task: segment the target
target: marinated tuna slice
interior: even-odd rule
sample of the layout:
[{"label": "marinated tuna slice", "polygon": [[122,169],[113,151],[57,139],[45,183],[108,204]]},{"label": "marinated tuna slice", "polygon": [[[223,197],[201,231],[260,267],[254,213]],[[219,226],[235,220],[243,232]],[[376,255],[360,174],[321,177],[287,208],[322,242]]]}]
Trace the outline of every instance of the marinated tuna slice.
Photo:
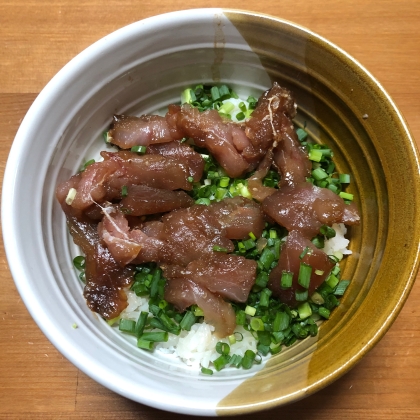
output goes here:
[{"label": "marinated tuna slice", "polygon": [[[132,185],[146,185],[153,188],[172,190],[182,189],[191,191],[192,185],[188,179],[191,175],[188,166],[175,158],[158,155],[141,155],[131,152],[102,152],[103,161],[91,164],[82,172],[73,176],[68,180],[58,185],[56,195],[65,210],[70,211],[62,204],[65,203],[74,209],[85,210],[94,204],[122,198],[122,188]],[[71,188],[74,194],[69,202],[68,198]]]},{"label": "marinated tuna slice", "polygon": [[[65,202],[74,209],[83,210],[87,208],[96,202],[102,201],[107,192],[106,182],[112,175],[120,169],[120,165],[114,161],[110,160],[106,162],[97,162],[90,165],[83,171],[73,176],[68,180],[59,184],[56,190],[56,195],[61,204]],[[73,189],[74,195],[71,199],[71,201],[68,200],[70,189]]]},{"label": "marinated tuna slice", "polygon": [[347,206],[342,198],[337,195],[330,190],[325,188],[319,188],[307,182],[291,186],[284,186],[272,195],[266,198],[263,203],[263,211],[280,225],[285,227],[289,231],[298,231],[306,238],[310,239],[319,233],[320,227],[325,224],[330,226],[335,223],[358,224],[360,219],[354,206],[351,207],[351,213],[352,217],[349,217],[350,211],[345,212]]},{"label": "marinated tuna slice", "polygon": [[150,187],[172,190],[182,189],[188,191],[192,189],[192,184],[188,181],[189,173],[189,168],[186,160],[182,161],[176,158],[154,154],[148,155],[140,155],[136,153],[128,151],[113,152],[101,152],[105,162],[111,161],[116,162],[120,165],[119,170],[107,179],[107,184],[108,188],[115,188],[121,192],[122,185],[146,185]]},{"label": "marinated tuna slice", "polygon": [[263,230],[265,225],[264,215],[259,204],[245,197],[238,196],[233,198],[227,198],[217,203],[213,203],[209,207],[215,214],[224,231],[224,235],[230,239],[249,239],[249,234],[252,233],[257,237],[261,236]]},{"label": "marinated tuna slice", "polygon": [[280,186],[287,185],[291,185],[305,182],[307,178],[311,176],[311,164],[306,151],[300,144],[296,134],[292,123],[290,121],[290,125],[283,127],[282,134],[282,139],[274,150],[274,162],[281,176]]},{"label": "marinated tuna slice", "polygon": [[216,252],[211,255],[206,256],[201,259],[192,261],[187,267],[173,266],[164,267],[164,274],[169,282],[175,279],[181,278],[190,280],[229,300],[240,302],[245,302],[255,281],[257,265],[256,261],[247,259],[241,256],[233,255],[229,255],[222,253]]},{"label": "marinated tuna slice", "polygon": [[202,112],[185,103],[182,107],[173,107],[169,111],[177,114],[176,123],[178,129],[184,133],[184,136],[192,138],[197,146],[207,148],[230,177],[239,177],[249,170],[250,166],[248,162],[243,158],[240,152],[236,149],[235,144],[240,144],[248,140],[242,130],[230,123],[225,123],[216,110],[210,110]]},{"label": "marinated tuna slice", "polygon": [[202,310],[204,314],[204,318],[205,322],[214,326],[216,335],[221,338],[231,335],[234,331],[236,326],[236,318],[235,313],[231,305],[218,296],[212,293],[206,288],[190,280],[180,279],[175,279],[167,283],[165,290],[164,299],[175,306],[175,308],[181,312],[185,311],[191,305],[198,305]]},{"label": "marinated tuna slice", "polygon": [[165,243],[166,243],[164,261],[170,264],[176,264],[185,266],[190,262],[200,258],[205,255],[213,252],[215,246],[223,248],[228,252],[232,252],[234,248],[233,242],[223,235],[223,229],[216,217],[210,206],[195,205],[186,209],[175,210],[163,216],[162,221],[164,223]]},{"label": "marinated tuna slice", "polygon": [[296,116],[296,105],[293,97],[290,91],[281,87],[275,81],[271,89],[267,90],[259,99],[256,107],[251,116],[246,122],[245,133],[262,158],[268,150],[276,146],[282,140],[282,134],[285,125],[288,126],[291,124],[291,120]]},{"label": "marinated tuna slice", "polygon": [[194,151],[192,147],[186,144],[175,141],[171,141],[173,142],[152,145],[147,148],[146,154],[159,154],[168,157],[175,158],[184,163],[189,167],[190,176],[194,177],[193,178],[194,182],[198,182],[201,178],[204,170],[205,163],[201,155],[195,151]]},{"label": "marinated tuna slice", "polygon": [[[308,290],[308,298],[312,295],[317,287],[321,285],[330,273],[334,265],[325,253],[313,245],[311,241],[305,238],[299,233],[295,231],[290,233],[282,247],[278,264],[270,273],[269,280],[267,287],[272,291],[274,296],[278,297],[282,302],[292,306],[296,306],[297,302],[295,298],[296,291],[303,291]],[[303,288],[298,282],[298,277],[301,263],[309,265],[312,269],[310,279],[310,283],[308,289]],[[282,290],[281,283],[282,272],[289,272],[293,273],[292,287]],[[305,256],[300,258],[301,254],[305,252],[307,248]]]},{"label": "marinated tuna slice", "polygon": [[126,193],[120,202],[120,206],[124,211],[126,213],[133,216],[140,216],[168,212],[176,209],[189,207],[194,204],[194,200],[183,191],[173,191],[149,187],[145,185],[131,185],[126,188]]},{"label": "marinated tuna slice", "polygon": [[84,296],[90,309],[107,319],[112,319],[118,316],[123,309],[127,306],[127,298],[123,289],[131,284],[134,272],[133,267],[126,267],[122,268],[115,260],[107,248],[100,243],[96,224],[89,222],[81,222],[73,217],[67,217],[67,223],[71,234],[76,245],[80,246],[85,255],[86,261],[85,269],[86,283],[84,290]]},{"label": "marinated tuna slice", "polygon": [[269,150],[260,163],[257,169],[253,175],[248,179],[248,189],[252,196],[252,198],[260,202],[262,202],[267,197],[276,192],[276,188],[271,187],[267,187],[263,185],[263,180],[267,175],[273,162],[273,154],[272,150]]},{"label": "marinated tuna slice", "polygon": [[173,127],[169,126],[165,118],[157,115],[144,115],[140,117],[120,115],[114,115],[113,125],[111,129],[108,133],[109,141],[123,149],[129,149],[134,146],[147,146],[151,144],[169,142],[182,139],[182,136]]}]

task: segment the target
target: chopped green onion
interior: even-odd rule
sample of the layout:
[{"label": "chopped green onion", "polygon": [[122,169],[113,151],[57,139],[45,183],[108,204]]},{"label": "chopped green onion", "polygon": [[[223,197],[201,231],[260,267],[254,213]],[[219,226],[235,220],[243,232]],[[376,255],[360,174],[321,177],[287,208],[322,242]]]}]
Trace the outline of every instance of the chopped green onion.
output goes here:
[{"label": "chopped green onion", "polygon": [[213,375],[213,370],[212,370],[208,368],[202,367],[201,370],[202,373],[206,375]]},{"label": "chopped green onion", "polygon": [[191,104],[191,103],[196,101],[196,97],[193,90],[189,88],[186,88],[181,94],[181,104],[185,104],[186,103]]},{"label": "chopped green onion", "polygon": [[213,86],[211,89],[211,96],[213,101],[218,101],[216,100],[220,99],[220,95],[219,90],[217,86]]},{"label": "chopped green onion", "polygon": [[266,288],[261,291],[260,298],[259,306],[262,307],[268,307],[269,305],[269,301],[271,294],[272,296],[272,292],[270,289]]},{"label": "chopped green onion", "polygon": [[300,267],[298,277],[298,283],[303,287],[307,289],[309,288],[310,280],[312,271],[312,267],[309,265],[305,263],[300,263]]},{"label": "chopped green onion", "polygon": [[222,355],[213,361],[214,366],[217,371],[219,371],[225,367],[230,361],[231,357],[228,355]]},{"label": "chopped green onion", "polygon": [[229,89],[226,85],[222,85],[218,88],[219,90],[219,94],[221,98],[225,99],[229,99],[231,97],[231,93]]},{"label": "chopped green onion", "polygon": [[282,271],[281,282],[281,288],[284,289],[290,288],[292,285],[293,277],[293,273],[291,272]]},{"label": "chopped green onion", "polygon": [[236,314],[236,324],[239,325],[245,325],[246,319],[246,315],[245,311],[239,310]]},{"label": "chopped green onion", "polygon": [[206,198],[200,198],[195,201],[196,204],[204,205],[208,205],[206,206],[210,205],[211,202],[210,199]]},{"label": "chopped green onion", "polygon": [[250,369],[256,357],[256,353],[255,353],[251,350],[247,350],[244,355],[242,359],[242,367],[245,369]]},{"label": "chopped green onion", "polygon": [[350,282],[351,281],[345,280],[343,280],[339,282],[334,292],[335,295],[342,296],[347,288]]},{"label": "chopped green onion", "polygon": [[136,322],[132,320],[126,319],[120,319],[119,326],[119,330],[127,333],[134,334],[135,334],[135,332]]},{"label": "chopped green onion", "polygon": [[219,245],[214,245],[213,247],[213,251],[218,252],[224,252],[224,253],[228,252],[228,249],[223,247],[217,246]]},{"label": "chopped green onion", "polygon": [[112,138],[109,133],[109,131],[105,131],[104,133],[103,131],[103,136],[105,143],[110,143],[112,139]]},{"label": "chopped green onion", "polygon": [[138,319],[136,323],[135,330],[135,335],[139,338],[143,333],[144,328],[146,324],[148,317],[148,312],[142,311],[140,314]]},{"label": "chopped green onion", "polygon": [[134,146],[129,149],[133,152],[135,152],[141,154],[145,154],[147,149],[147,147],[146,146],[142,146],[138,145],[139,146]]},{"label": "chopped green onion", "polygon": [[296,131],[296,133],[298,137],[299,141],[303,141],[307,138],[308,134],[304,129],[300,128],[299,127]]},{"label": "chopped green onion", "polygon": [[303,259],[307,254],[312,254],[312,250],[307,246],[306,246],[302,253],[299,255],[299,259]]},{"label": "chopped green onion", "polygon": [[264,324],[261,318],[252,318],[250,322],[251,329],[255,331],[263,331],[264,329]]},{"label": "chopped green onion", "polygon": [[193,312],[195,316],[200,317],[200,316],[204,316],[204,312],[203,311],[200,307],[197,306],[195,307]]},{"label": "chopped green onion", "polygon": [[299,314],[300,319],[305,319],[312,315],[312,310],[310,304],[307,302],[303,302],[305,303],[300,304],[297,309]]},{"label": "chopped green onion", "polygon": [[318,292],[314,292],[312,296],[311,297],[312,302],[313,302],[318,305],[320,305],[324,304],[324,299]]},{"label": "chopped green onion", "polygon": [[241,121],[245,119],[245,115],[244,112],[240,112],[235,115],[237,116],[235,116],[238,121]]},{"label": "chopped green onion", "polygon": [[320,235],[314,237],[311,242],[319,249],[320,249],[324,248],[325,244],[324,237]]},{"label": "chopped green onion", "polygon": [[265,288],[268,282],[269,278],[269,277],[267,273],[263,271],[264,272],[260,272],[257,276],[255,282],[256,285],[262,288]]},{"label": "chopped green onion", "polygon": [[85,163],[83,166],[82,170],[83,172],[86,168],[94,163],[95,163],[95,159],[91,159],[86,162]]},{"label": "chopped green onion", "polygon": [[228,355],[230,351],[230,347],[227,343],[223,342],[218,342],[216,345],[216,352],[222,355]]},{"label": "chopped green onion", "polygon": [[352,201],[354,197],[353,194],[348,193],[344,192],[340,192],[339,195],[339,196],[345,200],[347,200]]},{"label": "chopped green onion", "polygon": [[322,168],[318,168],[312,171],[312,175],[315,179],[315,180],[319,181],[328,177],[328,175]]},{"label": "chopped green onion", "polygon": [[308,156],[309,160],[313,161],[320,162],[323,157],[323,154],[321,150],[317,149],[311,149],[308,154]]},{"label": "chopped green onion", "polygon": [[146,341],[157,342],[164,342],[168,341],[168,332],[164,331],[160,332],[161,331],[157,332],[144,332],[140,338],[141,339]]},{"label": "chopped green onion", "polygon": [[335,276],[332,274],[330,274],[326,281],[326,282],[333,290],[336,287],[339,282],[339,279]]},{"label": "chopped green onion", "polygon": [[196,317],[193,312],[189,311],[186,311],[180,323],[180,324],[181,329],[188,331],[190,331],[193,324],[194,325],[196,322]]},{"label": "chopped green onion", "polygon": [[233,354],[231,357],[230,361],[230,365],[235,367],[238,368],[241,366],[242,361],[242,357],[236,354]]},{"label": "chopped green onion", "polygon": [[76,256],[73,260],[73,265],[76,266],[74,267],[80,271],[84,270],[85,268],[86,260],[84,256]]},{"label": "chopped green onion", "polygon": [[322,225],[320,229],[320,233],[329,239],[330,239],[336,236],[336,232],[333,228],[328,226],[329,225]]},{"label": "chopped green onion", "polygon": [[228,336],[229,343],[232,345],[236,343],[237,340],[236,339],[235,334],[232,334]]},{"label": "chopped green onion", "polygon": [[219,186],[223,188],[227,187],[229,184],[230,178],[228,177],[222,177],[219,182]]},{"label": "chopped green onion", "polygon": [[124,185],[123,187],[122,185],[121,193],[122,197],[126,197],[128,194],[128,189],[126,185]]},{"label": "chopped green onion", "polygon": [[65,201],[67,205],[71,205],[74,200],[75,196],[76,198],[77,190],[74,188],[70,188],[66,197]]},{"label": "chopped green onion", "polygon": [[260,257],[259,262],[263,265],[266,270],[269,270],[271,266],[275,259],[275,257],[274,253],[270,249],[266,247],[263,251]]},{"label": "chopped green onion", "polygon": [[140,337],[137,341],[137,347],[147,350],[152,350],[154,346],[154,342],[145,340],[141,338]]},{"label": "chopped green onion", "polygon": [[323,270],[319,270],[317,269],[313,272],[315,272],[315,274],[320,276],[324,274],[324,271]]},{"label": "chopped green onion", "polygon": [[339,182],[341,183],[345,183],[347,184],[351,182],[351,178],[349,174],[340,174],[339,177]]},{"label": "chopped green onion", "polygon": [[254,316],[256,312],[256,308],[251,306],[247,305],[245,309],[245,314],[252,316]]},{"label": "chopped green onion", "polygon": [[328,309],[324,307],[320,307],[318,311],[319,315],[326,319],[328,319],[330,316],[330,310],[328,310]]},{"label": "chopped green onion", "polygon": [[272,326],[274,332],[277,332],[282,331],[288,328],[290,320],[289,315],[285,312],[277,312],[274,319]]},{"label": "chopped green onion", "polygon": [[308,290],[303,290],[305,291],[299,290],[295,290],[295,297],[296,301],[301,302],[306,301],[308,298]]},{"label": "chopped green onion", "polygon": [[194,178],[191,176],[190,175],[187,179],[187,181],[191,183],[194,182]]}]

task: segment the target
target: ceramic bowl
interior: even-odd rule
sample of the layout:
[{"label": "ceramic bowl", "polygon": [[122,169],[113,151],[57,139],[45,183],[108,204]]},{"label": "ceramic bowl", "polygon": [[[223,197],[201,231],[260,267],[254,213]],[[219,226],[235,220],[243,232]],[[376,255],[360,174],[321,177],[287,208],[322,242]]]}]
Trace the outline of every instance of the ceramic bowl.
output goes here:
[{"label": "ceramic bowl", "polygon": [[[305,28],[277,18],[244,11],[217,9],[197,9],[156,16],[127,26],[98,41],[76,57],[57,74],[38,96],[21,124],[10,153],[3,186],[2,218],[7,258],[18,289],[31,315],[45,334],[63,355],[93,379],[112,390],[135,401],[169,411],[199,415],[230,415],[266,409],[300,399],[329,384],[354,366],[383,336],[397,316],[412,287],[419,262],[420,221],[416,214],[420,201],[418,154],[406,124],[389,96],[371,74],[341,49]],[[182,89],[202,82],[230,84],[240,94],[259,94],[275,80],[294,91],[298,105],[297,125],[306,125],[312,138],[332,146],[339,170],[354,177],[350,188],[361,211],[361,225],[350,229],[352,254],[343,265],[343,277],[352,281],[341,304],[321,327],[318,337],[305,340],[249,371],[228,369],[210,377],[204,376],[173,360],[139,350],[88,309],[82,295],[82,286],[72,266],[73,245],[67,233],[64,216],[54,196],[55,185],[78,170],[83,161],[102,148],[101,133],[109,126],[113,113],[151,113],[177,101]]]}]

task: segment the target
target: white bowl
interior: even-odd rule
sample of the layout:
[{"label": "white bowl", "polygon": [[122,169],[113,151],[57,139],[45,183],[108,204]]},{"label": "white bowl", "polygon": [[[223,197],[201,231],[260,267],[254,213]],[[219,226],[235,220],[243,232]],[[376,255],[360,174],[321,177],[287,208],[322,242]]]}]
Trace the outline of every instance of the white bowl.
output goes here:
[{"label": "white bowl", "polygon": [[[100,135],[109,126],[113,113],[151,113],[179,100],[179,94],[183,88],[203,82],[228,82],[238,93],[258,95],[270,86],[273,75],[279,75],[287,83],[307,77],[305,54],[314,41],[337,56],[344,64],[350,58],[336,47],[307,30],[285,21],[251,13],[218,9],[196,9],[157,16],[127,26],[103,38],[78,55],[53,78],[36,99],[23,121],[11,149],[4,180],[2,210],[2,220],[7,256],[17,287],[31,315],[45,334],[63,355],[93,379],[112,390],[132,400],[165,410],[198,415],[235,414],[262,409],[296,400],[326,385],[350,368],[378,338],[368,336],[369,343],[348,356],[348,365],[340,367],[333,366],[319,377],[304,376],[318,339],[309,339],[282,354],[280,378],[286,378],[285,389],[274,390],[269,379],[265,391],[251,401],[233,392],[246,383],[250,383],[257,371],[264,369],[268,376],[276,374],[277,366],[257,366],[249,371],[228,369],[210,377],[201,375],[176,360],[139,350],[131,341],[118,333],[87,308],[71,257],[75,249],[67,233],[64,215],[54,195],[56,184],[76,172],[83,161],[92,157],[104,146]],[[269,68],[260,53],[254,52],[247,40],[247,20],[275,33],[282,50],[278,69]],[[357,70],[373,84],[377,83],[359,66]],[[354,273],[358,266],[350,264],[347,269]],[[361,246],[356,234],[356,247]],[[348,306],[357,298],[356,292]],[[267,57],[274,55],[268,48]]]}]

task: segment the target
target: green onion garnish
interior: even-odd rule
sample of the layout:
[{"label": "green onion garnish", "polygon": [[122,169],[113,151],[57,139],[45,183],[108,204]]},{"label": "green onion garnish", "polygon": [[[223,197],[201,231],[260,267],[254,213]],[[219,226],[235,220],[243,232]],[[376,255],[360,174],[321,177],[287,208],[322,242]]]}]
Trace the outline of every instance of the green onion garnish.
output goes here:
[{"label": "green onion garnish", "polygon": [[300,267],[298,277],[298,282],[301,286],[305,288],[309,288],[310,280],[312,271],[312,267],[309,265],[304,263],[300,263]]},{"label": "green onion garnish", "polygon": [[168,332],[164,331],[160,332],[144,332],[140,338],[143,340],[147,341],[156,342],[164,342],[168,341]]},{"label": "green onion garnish", "polygon": [[218,342],[216,345],[216,352],[222,355],[228,355],[230,351],[230,347],[227,343],[223,342]]},{"label": "green onion garnish", "polygon": [[339,182],[341,183],[345,183],[347,184],[351,182],[351,178],[349,174],[340,174],[339,177]]},{"label": "green onion garnish", "polygon": [[293,277],[293,273],[291,272],[282,271],[281,282],[281,288],[283,289],[287,289],[291,287],[292,285]]},{"label": "green onion garnish", "polygon": [[145,154],[147,149],[147,147],[146,146],[142,146],[138,145],[139,146],[134,146],[129,149],[133,152],[135,152],[139,154]]},{"label": "green onion garnish", "polygon": [[201,370],[202,373],[206,375],[213,375],[213,370],[212,370],[208,368],[202,367]]},{"label": "green onion garnish", "polygon": [[335,295],[342,296],[347,288],[350,282],[350,281],[347,280],[343,280],[338,283],[336,288],[334,292]]},{"label": "green onion garnish", "polygon": [[301,291],[303,290],[296,290],[295,293],[295,297],[296,301],[301,302],[303,302],[307,300],[308,298],[308,292],[307,290]]},{"label": "green onion garnish", "polygon": [[214,366],[217,371],[219,371],[225,367],[230,361],[231,357],[228,355],[222,355],[213,361]]},{"label": "green onion garnish", "polygon": [[193,324],[194,325],[196,322],[196,317],[193,312],[189,311],[186,311],[180,323],[181,330],[182,329],[188,331],[190,331]]},{"label": "green onion garnish", "polygon": [[312,310],[310,304],[307,302],[303,302],[305,303],[300,304],[297,309],[299,314],[300,319],[305,319],[312,315]]},{"label": "green onion garnish", "polygon": [[242,361],[242,367],[245,369],[250,369],[256,357],[256,353],[255,353],[251,350],[247,350],[244,355]]},{"label": "green onion garnish", "polygon": [[347,200],[352,201],[354,197],[353,194],[348,193],[344,192],[340,192],[339,195],[339,196],[345,200]]},{"label": "green onion garnish", "polygon": [[154,346],[154,342],[145,340],[140,338],[137,341],[137,347],[147,350],[152,350]]},{"label": "green onion garnish", "polygon": [[318,310],[319,315],[326,319],[328,319],[330,316],[330,310],[328,310],[328,309],[324,307],[320,307]]},{"label": "green onion garnish", "polygon": [[86,261],[84,256],[76,256],[73,260],[73,264],[77,270],[82,271],[85,269],[85,265]]},{"label": "green onion garnish", "polygon": [[254,307],[250,307],[252,306],[247,305],[244,312],[245,312],[246,315],[254,316],[256,312],[256,308]]},{"label": "green onion garnish", "polygon": [[121,193],[122,197],[126,197],[128,194],[128,189],[126,185],[124,185],[123,187],[122,185]]},{"label": "green onion garnish", "polygon": [[214,245],[213,247],[213,251],[217,252],[221,252],[225,253],[228,252],[228,249],[223,247],[217,246],[219,245]]},{"label": "green onion garnish", "polygon": [[322,225],[320,229],[320,233],[329,239],[334,237],[336,236],[336,232],[333,228],[328,226],[329,225]]}]

